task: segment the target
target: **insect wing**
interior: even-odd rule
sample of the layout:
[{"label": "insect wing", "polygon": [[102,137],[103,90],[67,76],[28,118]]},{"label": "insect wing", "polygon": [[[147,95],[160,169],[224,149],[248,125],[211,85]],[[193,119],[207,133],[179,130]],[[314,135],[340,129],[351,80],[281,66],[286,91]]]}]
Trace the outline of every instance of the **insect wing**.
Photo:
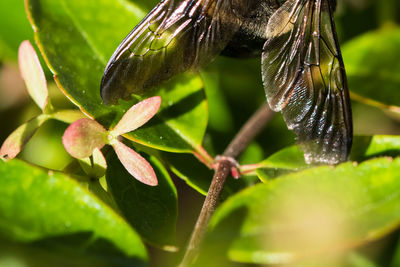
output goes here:
[{"label": "insect wing", "polygon": [[264,45],[262,60],[263,83],[270,106],[274,111],[281,111],[288,127],[296,133],[299,146],[303,149],[307,163],[317,162],[335,164],[347,160],[349,155],[352,142],[352,126],[351,109],[346,77],[342,58],[339,47],[333,19],[333,10],[334,0],[287,0],[271,18],[268,24],[267,31],[268,40]]},{"label": "insect wing", "polygon": [[115,104],[119,98],[129,99],[132,93],[140,94],[144,90],[168,79],[174,75],[195,67],[201,66],[211,61],[217,54],[221,52],[239,28],[240,21],[233,10],[240,10],[241,3],[247,1],[231,0],[164,0],[157,5],[129,34],[117,49],[107,65],[101,84],[101,95],[105,104]]}]

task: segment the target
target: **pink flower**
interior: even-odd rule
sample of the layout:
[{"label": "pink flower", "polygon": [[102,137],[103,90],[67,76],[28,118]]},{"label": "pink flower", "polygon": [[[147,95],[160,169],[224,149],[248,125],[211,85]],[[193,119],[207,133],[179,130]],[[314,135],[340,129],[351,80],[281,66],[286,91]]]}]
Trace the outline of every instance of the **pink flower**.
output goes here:
[{"label": "pink flower", "polygon": [[121,162],[128,172],[136,179],[148,185],[155,186],[158,184],[157,178],[153,169],[149,163],[139,154],[119,140],[119,136],[135,130],[143,125],[151,119],[156,114],[160,107],[161,99],[158,95],[142,101],[133,106],[126,112],[122,118],[114,128],[108,131],[101,125],[95,121],[87,118],[78,120],[71,124],[64,133],[63,140],[64,147],[71,156],[79,159],[91,156],[95,150],[101,149],[104,145],[108,144],[112,146]]}]

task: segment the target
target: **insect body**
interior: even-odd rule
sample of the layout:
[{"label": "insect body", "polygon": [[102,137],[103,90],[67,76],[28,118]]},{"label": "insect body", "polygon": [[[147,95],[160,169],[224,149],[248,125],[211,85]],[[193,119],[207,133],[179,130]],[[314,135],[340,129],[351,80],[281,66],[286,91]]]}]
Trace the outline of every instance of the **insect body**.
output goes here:
[{"label": "insect body", "polygon": [[101,86],[101,95],[105,103],[110,104],[116,103],[120,97],[126,99],[133,93],[137,94],[170,78],[175,74],[207,64],[220,53],[231,56],[243,57],[261,55],[263,84],[270,107],[275,111],[281,111],[289,129],[294,131],[308,163],[317,162],[335,164],[348,159],[352,142],[352,125],[351,110],[344,66],[334,25],[333,12],[336,6],[336,0],[177,0],[164,0],[159,3],[131,32],[119,46],[106,67]]}]

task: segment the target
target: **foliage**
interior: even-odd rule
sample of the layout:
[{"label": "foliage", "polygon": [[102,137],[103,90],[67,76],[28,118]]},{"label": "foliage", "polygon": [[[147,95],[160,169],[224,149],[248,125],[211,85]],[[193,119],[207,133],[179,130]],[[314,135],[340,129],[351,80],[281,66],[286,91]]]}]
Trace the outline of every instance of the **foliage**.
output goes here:
[{"label": "foliage", "polygon": [[[157,1],[137,0],[110,0],[88,1],[66,0],[25,0],[25,11],[22,0],[0,2],[0,31],[0,58],[3,64],[0,74],[0,122],[3,126],[0,134],[0,266],[22,261],[28,265],[121,266],[174,266],[180,262],[186,243],[201,203],[192,196],[206,194],[212,178],[214,157],[222,152],[248,118],[265,100],[261,80],[259,59],[236,59],[219,57],[199,73],[184,73],[142,95],[109,107],[101,102],[99,86],[106,63],[122,39],[146,14]],[[399,52],[400,28],[391,10],[400,11],[397,1],[348,1],[339,2],[336,19],[353,102],[355,137],[350,161],[336,166],[311,166],[306,164],[293,136],[287,129],[280,115],[276,116],[238,159],[243,176],[236,180],[229,178],[222,194],[222,202],[213,216],[196,266],[233,266],[244,264],[292,264],[308,266],[398,266],[400,257],[399,233],[400,217],[400,67]],[[5,108],[2,104],[18,82],[5,83],[6,69],[18,65],[32,101]],[[37,48],[25,39],[33,40],[31,26]]]}]

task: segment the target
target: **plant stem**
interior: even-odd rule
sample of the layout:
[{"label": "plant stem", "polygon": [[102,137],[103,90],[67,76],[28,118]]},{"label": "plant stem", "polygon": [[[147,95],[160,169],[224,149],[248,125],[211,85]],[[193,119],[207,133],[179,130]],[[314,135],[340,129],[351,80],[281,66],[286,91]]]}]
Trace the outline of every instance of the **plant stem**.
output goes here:
[{"label": "plant stem", "polygon": [[274,114],[270,109],[267,104],[264,104],[246,123],[229,145],[223,154],[223,157],[217,163],[216,171],[213,178],[201,211],[197,221],[180,267],[186,267],[191,265],[197,256],[201,243],[204,238],[210,218],[215,210],[226,180],[230,173],[234,163],[228,159],[230,158],[235,158],[241,154],[255,137],[264,128],[268,121],[270,121]]},{"label": "plant stem", "polygon": [[385,104],[375,100],[364,97],[353,92],[350,92],[350,96],[352,100],[374,107],[384,110],[387,110],[394,113],[400,114],[400,109],[398,106],[390,105]]},{"label": "plant stem", "polygon": [[196,149],[194,153],[194,154],[197,159],[208,167],[211,168],[214,161],[213,157],[209,155],[207,151],[201,146],[197,148]]},{"label": "plant stem", "polygon": [[271,110],[267,104],[265,104],[258,109],[246,123],[232,141],[227,148],[223,154],[223,156],[235,158],[239,156],[247,147],[250,143],[262,130],[266,125],[273,117],[275,113]]}]

